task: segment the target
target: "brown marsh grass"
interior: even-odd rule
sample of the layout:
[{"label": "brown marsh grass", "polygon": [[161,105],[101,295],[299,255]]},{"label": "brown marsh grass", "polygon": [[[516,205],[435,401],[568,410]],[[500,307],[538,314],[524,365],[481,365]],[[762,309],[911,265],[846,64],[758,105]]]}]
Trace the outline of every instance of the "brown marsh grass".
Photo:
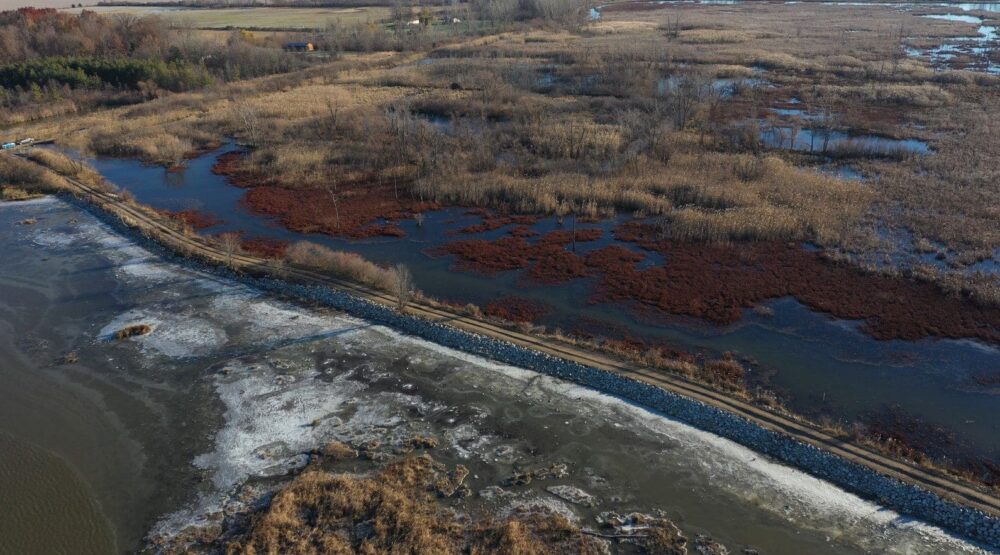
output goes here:
[{"label": "brown marsh grass", "polygon": [[319,269],[328,272],[332,275],[365,284],[389,292],[399,290],[400,272],[398,268],[384,268],[373,263],[354,253],[335,251],[314,243],[301,241],[291,245],[286,251],[285,258],[289,262]]},{"label": "brown marsh grass", "polygon": [[225,552],[248,554],[277,553],[301,554],[310,553],[492,553],[512,555],[541,553],[592,554],[602,553],[600,540],[586,534],[559,514],[524,514],[496,520],[476,514],[460,519],[435,497],[434,490],[446,491],[445,482],[468,473],[463,467],[451,472],[425,455],[394,462],[368,475],[313,470],[305,472],[276,494],[265,509],[253,517],[248,530],[226,541]]},{"label": "brown marsh grass", "polygon": [[[15,134],[48,137],[87,151],[135,156],[152,163],[175,164],[187,150],[229,134],[257,144],[244,169],[284,188],[314,188],[372,178],[392,181],[405,194],[425,199],[518,212],[602,216],[630,214],[661,218],[664,236],[695,241],[810,240],[851,255],[880,247],[870,221],[882,220],[942,246],[957,260],[976,260],[1000,246],[995,206],[996,114],[999,106],[997,78],[966,71],[937,71],[925,61],[900,55],[910,36],[930,43],[969,33],[965,24],[918,17],[915,13],[880,6],[754,5],[669,5],[641,11],[607,10],[601,20],[581,27],[525,28],[441,45],[421,64],[421,54],[385,52],[344,56],[330,63],[288,74],[216,86],[203,91],[171,95],[136,106],[47,121],[18,128]],[[872,178],[868,185],[840,181],[805,167],[816,163],[782,151],[765,152],[751,141],[733,143],[727,125],[768,115],[770,106],[795,98],[811,109],[832,113],[834,127],[930,141],[935,155],[876,160],[863,150],[851,154]],[[742,86],[726,101],[705,86],[715,78],[744,79],[767,79],[764,87]],[[678,76],[685,84],[675,91],[662,91],[662,79]],[[251,130],[240,117],[241,107],[250,107],[256,122]],[[422,121],[430,115],[450,121],[446,130]]]}]

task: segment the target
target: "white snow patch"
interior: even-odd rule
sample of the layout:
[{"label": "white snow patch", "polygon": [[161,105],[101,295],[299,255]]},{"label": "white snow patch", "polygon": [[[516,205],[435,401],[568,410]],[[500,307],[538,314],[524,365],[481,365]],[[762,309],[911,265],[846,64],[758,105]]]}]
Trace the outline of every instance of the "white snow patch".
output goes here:
[{"label": "white snow patch", "polygon": [[18,201],[0,201],[0,208],[22,208],[28,206],[34,206],[54,204],[58,201],[57,197],[51,196],[45,196],[40,198]]},{"label": "white snow patch", "polygon": [[182,274],[160,261],[158,257],[136,244],[129,238],[118,235],[101,223],[95,223],[88,226],[92,228],[92,236],[101,248],[100,254],[104,256],[117,265],[116,271],[121,275],[140,280],[161,282],[176,278]]},{"label": "white snow patch", "polygon": [[236,319],[245,325],[249,340],[266,340],[270,342],[314,336],[331,336],[335,334],[347,332],[362,325],[363,322],[339,315],[326,315],[304,310],[293,305],[264,297],[258,292],[245,287],[241,287],[236,290],[219,295],[213,299],[212,306],[217,313]]},{"label": "white snow patch", "polygon": [[43,247],[55,249],[64,249],[70,247],[79,240],[74,235],[64,232],[47,229],[41,229],[32,237],[32,242]]},{"label": "white snow patch", "polygon": [[555,485],[546,487],[546,491],[568,502],[589,507],[591,507],[599,503],[599,500],[594,496],[577,487],[568,485]]},{"label": "white snow patch", "polygon": [[173,358],[183,358],[203,355],[212,352],[226,343],[227,337],[224,330],[203,319],[165,311],[154,312],[142,309],[134,309],[121,314],[101,329],[98,335],[98,340],[111,341],[115,340],[115,333],[129,325],[148,324],[154,329],[148,334],[134,337],[125,340],[136,342],[146,354],[158,354]]},{"label": "white snow patch", "polygon": [[572,508],[563,501],[549,497],[534,497],[529,499],[518,499],[513,501],[500,511],[501,517],[507,517],[517,514],[557,514],[562,516],[571,522],[575,523],[579,523],[579,516],[574,512]]},{"label": "white snow patch", "polygon": [[488,462],[491,458],[489,455],[490,450],[486,448],[493,442],[495,438],[489,435],[483,434],[473,425],[466,423],[458,426],[445,432],[447,442],[460,458],[467,459],[477,456],[483,460]]},{"label": "white snow patch", "polygon": [[249,366],[230,365],[228,375],[220,375],[215,388],[226,407],[224,427],[217,433],[215,451],[195,458],[196,466],[213,472],[213,483],[220,490],[225,491],[250,476],[272,475],[274,468],[294,466],[294,458],[334,439],[349,442],[360,442],[400,425],[403,421],[396,412],[397,404],[378,395],[360,395],[366,386],[342,374],[328,381],[317,379],[320,374],[311,369],[311,363],[305,362],[301,367],[278,371],[273,365],[261,364]]}]

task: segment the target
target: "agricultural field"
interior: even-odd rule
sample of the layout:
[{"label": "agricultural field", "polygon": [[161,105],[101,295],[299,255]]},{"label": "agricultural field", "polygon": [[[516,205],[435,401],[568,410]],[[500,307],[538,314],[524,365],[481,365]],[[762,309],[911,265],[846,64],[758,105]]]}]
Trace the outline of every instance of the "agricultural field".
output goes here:
[{"label": "agricultural field", "polygon": [[123,14],[140,17],[147,16],[156,16],[164,18],[174,25],[203,29],[237,28],[248,29],[322,29],[332,24],[378,23],[390,18],[391,10],[385,7],[311,8],[272,8],[268,7],[226,8],[221,9],[153,6],[95,6],[84,8],[67,8],[66,13],[78,13],[85,9],[99,14],[112,16]]}]

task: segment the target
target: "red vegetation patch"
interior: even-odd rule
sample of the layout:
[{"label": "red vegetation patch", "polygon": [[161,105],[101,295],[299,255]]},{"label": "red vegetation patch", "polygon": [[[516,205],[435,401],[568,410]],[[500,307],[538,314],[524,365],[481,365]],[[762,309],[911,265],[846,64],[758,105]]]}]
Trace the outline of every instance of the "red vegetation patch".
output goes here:
[{"label": "red vegetation patch", "polygon": [[538,321],[544,316],[552,312],[552,307],[544,302],[519,296],[509,296],[488,303],[483,310],[484,314],[512,322],[525,322],[534,323]]},{"label": "red vegetation patch", "polygon": [[215,164],[211,168],[212,173],[219,175],[223,175],[231,178],[241,171],[239,163],[243,155],[239,152],[234,151],[225,153],[217,157]]},{"label": "red vegetation patch", "polygon": [[243,201],[256,213],[276,217],[286,229],[306,233],[321,233],[357,238],[380,236],[403,237],[406,233],[395,223],[375,223],[380,221],[410,219],[414,214],[441,208],[438,204],[397,196],[394,185],[379,181],[374,174],[338,184],[335,201],[328,191],[321,189],[290,189],[274,185],[240,167],[241,152],[232,152],[220,155],[212,169],[213,173],[226,176],[231,184],[249,189]]},{"label": "red vegetation patch", "polygon": [[516,237],[522,237],[526,238],[538,236],[539,232],[533,230],[527,226],[521,225],[514,228],[509,232],[511,236]]},{"label": "red vegetation patch", "polygon": [[637,337],[628,329],[621,325],[591,318],[584,317],[574,321],[573,327],[567,332],[575,337],[597,341],[603,347],[613,351],[637,353],[655,351],[665,358],[692,363],[696,363],[700,358],[689,351],[669,345],[661,340]]},{"label": "red vegetation patch", "polygon": [[538,240],[539,247],[554,246],[564,246],[571,245],[574,241],[579,242],[586,242],[598,240],[603,236],[603,230],[599,228],[581,228],[574,231],[570,230],[562,230],[549,232]]},{"label": "red vegetation patch", "polygon": [[624,266],[633,266],[641,262],[645,259],[645,255],[634,251],[619,245],[613,245],[590,252],[586,257],[586,262],[587,266],[600,269]]},{"label": "red vegetation patch", "polygon": [[[473,271],[489,274],[510,270],[529,268],[528,278],[540,283],[555,284],[586,275],[588,271],[583,257],[566,250],[573,242],[573,231],[554,231],[540,237],[535,243],[530,243],[522,236],[506,237],[493,241],[478,239],[455,241],[436,250],[438,254],[452,254],[458,257],[456,267],[462,270]],[[576,242],[592,241],[601,237],[603,231],[598,228],[587,228],[576,231]]]},{"label": "red vegetation patch", "polygon": [[277,217],[287,229],[307,233],[323,233],[357,238],[383,235],[399,237],[405,236],[403,230],[394,224],[372,225],[377,221],[385,219],[393,220],[410,218],[413,214],[438,208],[436,204],[415,202],[402,199],[396,200],[391,187],[372,183],[357,183],[341,186],[335,205],[328,192],[313,189],[303,190],[292,190],[268,185],[255,187],[247,192],[244,201],[256,213]]},{"label": "red vegetation patch", "polygon": [[993,343],[1000,343],[1000,308],[980,306],[970,301],[947,296],[932,284],[864,272],[853,267],[824,259],[819,252],[808,251],[794,244],[778,243],[743,243],[735,245],[696,244],[656,239],[655,231],[641,224],[629,223],[616,230],[616,237],[664,254],[670,262],[665,266],[640,270],[633,265],[609,264],[600,266],[604,275],[594,299],[601,301],[634,301],[674,314],[690,315],[725,325],[741,319],[742,310],[766,299],[791,296],[813,309],[844,319],[864,320],[863,330],[878,339],[916,340],[927,337],[976,338]]},{"label": "red vegetation patch", "polygon": [[[653,312],[697,317],[718,324],[731,324],[741,319],[743,312],[768,299],[792,296],[810,308],[844,319],[862,320],[864,331],[877,339],[917,340],[928,337],[973,338],[1000,344],[1000,308],[980,306],[970,301],[945,295],[933,284],[865,272],[851,266],[826,260],[819,252],[808,251],[795,244],[764,242],[723,245],[657,240],[655,230],[637,223],[628,223],[616,230],[617,238],[660,253],[670,261],[665,266],[640,269],[636,266],[645,256],[618,245],[601,248],[583,257],[567,250],[572,241],[572,232],[563,230],[548,233],[532,244],[522,237],[505,237],[494,241],[478,240],[457,241],[439,248],[437,253],[457,255],[457,269],[489,273],[528,268],[527,277],[539,283],[553,284],[588,275],[602,276],[592,301],[637,303],[637,309],[653,318]],[[577,230],[577,241],[593,240],[601,236],[600,229]]]},{"label": "red vegetation patch", "polygon": [[588,270],[582,257],[574,253],[568,252],[560,246],[549,250],[539,256],[536,263],[528,270],[528,277],[533,281],[544,284],[558,284],[587,275]]},{"label": "red vegetation patch", "polygon": [[202,211],[192,210],[177,211],[161,210],[161,213],[170,218],[184,223],[197,230],[208,228],[222,223],[222,220],[211,214]]},{"label": "red vegetation patch", "polygon": [[286,251],[290,243],[282,240],[261,237],[257,238],[246,239],[241,242],[241,246],[243,250],[254,255],[266,258],[280,259],[284,257]]},{"label": "red vegetation patch", "polygon": [[456,255],[458,259],[455,265],[458,269],[465,271],[473,271],[486,274],[493,274],[499,272],[526,268],[530,263],[534,247],[521,237],[506,237],[495,241],[476,239],[456,241],[436,249],[435,253],[442,255]]},{"label": "red vegetation patch", "polygon": [[256,177],[250,172],[244,171],[240,166],[240,162],[243,157],[243,153],[235,151],[220,155],[211,169],[213,174],[226,176],[230,184],[240,187],[249,188],[262,184],[260,179]]},{"label": "red vegetation patch", "polygon": [[536,223],[537,218],[533,216],[517,215],[497,215],[484,211],[469,211],[468,214],[477,214],[482,215],[482,219],[481,223],[465,227],[455,232],[469,234],[480,233],[497,229],[512,224],[517,224],[520,226],[527,226]]},{"label": "red vegetation patch", "polygon": [[388,223],[379,225],[372,225],[352,231],[349,235],[353,238],[365,238],[381,236],[402,238],[406,236],[405,231],[395,223]]}]

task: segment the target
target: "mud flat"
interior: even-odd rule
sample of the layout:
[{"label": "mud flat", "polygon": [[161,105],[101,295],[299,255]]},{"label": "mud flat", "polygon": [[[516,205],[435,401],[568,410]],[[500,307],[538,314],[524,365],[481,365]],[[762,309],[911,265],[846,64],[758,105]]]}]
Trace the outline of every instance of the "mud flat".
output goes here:
[{"label": "mud flat", "polygon": [[[753,433],[725,415],[680,399],[664,398],[642,385],[545,358],[511,346],[401,317],[347,297],[331,298],[365,319],[323,309],[309,309],[265,295],[259,288],[175,264],[126,239],[81,210],[58,200],[0,208],[0,227],[12,240],[4,242],[5,253],[20,262],[6,270],[7,281],[50,283],[57,288],[87,280],[111,285],[113,303],[83,289],[62,294],[58,302],[84,304],[90,324],[77,331],[63,325],[93,381],[130,383],[134,399],[157,400],[145,422],[164,421],[183,431],[179,442],[154,438],[160,429],[151,424],[121,429],[139,453],[130,468],[154,494],[130,501],[124,511],[107,511],[115,488],[94,495],[120,533],[119,550],[131,550],[137,529],[150,530],[150,543],[173,542],[196,527],[211,528],[253,506],[308,463],[312,452],[333,440],[363,443],[375,440],[390,450],[405,450],[415,435],[436,438],[435,459],[469,467],[468,485],[475,494],[462,502],[473,508],[502,514],[524,504],[542,504],[592,527],[598,512],[664,511],[690,538],[705,533],[733,549],[751,547],[766,552],[980,552],[984,550],[930,525],[900,515],[721,437],[640,406],[636,402],[710,425],[727,435]],[[510,476],[564,464],[567,471],[520,486],[507,486]],[[99,471],[85,468],[87,449],[64,456],[90,486],[102,481]],[[151,325],[153,332],[118,341],[108,338],[114,330],[137,322]],[[826,465],[837,464],[819,452],[797,450],[757,432],[760,440]],[[52,324],[53,338],[34,358],[53,361],[65,352],[53,343],[61,328]],[[594,384],[615,396],[522,367],[528,366]],[[128,410],[108,402],[111,392],[101,391],[109,417],[128,420]],[[50,375],[85,371],[52,364]],[[130,511],[140,510],[146,517],[123,523]],[[518,365],[497,363],[463,351],[471,351]],[[35,226],[13,225],[29,216],[39,220]],[[375,322],[392,323],[407,336]],[[318,298],[331,292],[302,291]],[[148,510],[149,497],[161,500]]]}]

